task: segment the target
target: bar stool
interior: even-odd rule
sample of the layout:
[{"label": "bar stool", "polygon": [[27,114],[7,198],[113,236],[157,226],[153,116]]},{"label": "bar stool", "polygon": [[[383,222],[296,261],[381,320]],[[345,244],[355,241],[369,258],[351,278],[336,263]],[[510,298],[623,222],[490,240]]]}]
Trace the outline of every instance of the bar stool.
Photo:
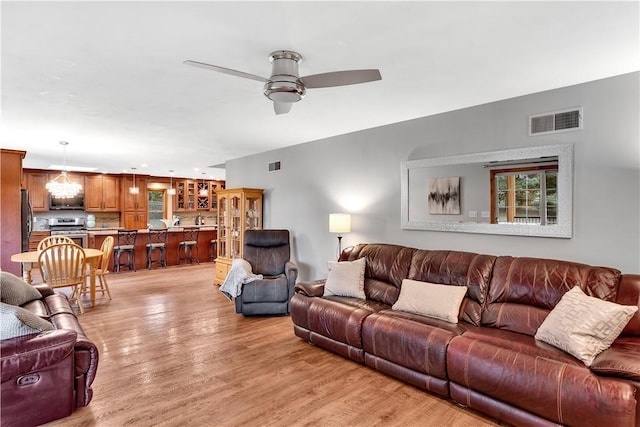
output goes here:
[{"label": "bar stool", "polygon": [[[166,268],[166,255],[167,237],[168,233],[166,229],[158,229],[156,230],[150,229],[148,234],[149,240],[148,244],[146,245],[147,259],[147,268],[151,269],[153,264],[156,263],[165,268]],[[156,250],[159,251],[159,256],[157,259],[153,259],[153,255]]]},{"label": "bar stool", "polygon": [[209,261],[214,261],[217,256],[217,239],[211,239],[209,245]]},{"label": "bar stool", "polygon": [[[179,242],[178,246],[179,252],[179,262],[183,261],[185,264],[189,262],[194,263],[194,261],[199,264],[198,251],[198,243],[199,227],[184,227],[183,230],[183,240]],[[195,248],[195,257],[193,253]]]},{"label": "bar stool", "polygon": [[[137,230],[118,230],[117,240],[118,244],[114,248],[114,266],[113,270],[119,273],[121,266],[127,267],[130,270],[136,271],[135,260],[135,247],[137,236]],[[126,253],[127,257],[126,263],[121,263],[120,256],[124,253]]]}]

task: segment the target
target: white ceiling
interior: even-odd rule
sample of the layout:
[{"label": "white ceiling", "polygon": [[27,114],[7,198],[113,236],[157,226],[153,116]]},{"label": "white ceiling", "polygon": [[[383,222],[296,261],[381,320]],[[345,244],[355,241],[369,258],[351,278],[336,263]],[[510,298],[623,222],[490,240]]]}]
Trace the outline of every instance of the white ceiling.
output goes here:
[{"label": "white ceiling", "polygon": [[[209,167],[245,155],[498,100],[640,70],[639,2],[235,2],[1,2],[2,29],[2,147],[28,150],[24,167],[43,168],[62,163],[60,140],[68,141],[67,165],[93,166],[104,172],[121,172],[136,167],[138,172],[168,177],[171,168],[180,176],[223,178],[224,170]],[[259,82],[183,65],[185,59],[197,60],[269,77],[268,53],[282,48],[302,53],[301,76],[346,69],[380,68],[382,81],[335,88],[313,89],[285,115],[276,116]]]}]

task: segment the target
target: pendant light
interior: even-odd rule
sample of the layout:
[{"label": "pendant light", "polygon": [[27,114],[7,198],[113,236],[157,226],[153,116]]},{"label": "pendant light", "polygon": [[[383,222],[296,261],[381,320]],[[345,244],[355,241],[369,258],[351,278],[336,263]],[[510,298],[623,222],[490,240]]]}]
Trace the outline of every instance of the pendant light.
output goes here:
[{"label": "pendant light", "polygon": [[208,195],[208,190],[206,187],[204,177],[205,174],[207,173],[203,172],[202,184],[200,189],[199,191],[199,195],[203,197],[209,196]]},{"label": "pendant light", "polygon": [[66,147],[69,143],[65,141],[58,142],[63,146],[63,169],[59,175],[45,185],[45,187],[54,197],[61,198],[70,198],[76,196],[82,189],[82,185],[71,182],[67,174],[66,167]]},{"label": "pendant light", "polygon": [[170,186],[168,190],[167,189],[167,193],[169,196],[173,196],[176,194],[176,190],[173,186],[172,182],[172,178],[174,174],[174,170],[169,170],[170,176]]},{"label": "pendant light", "polygon": [[136,168],[134,167],[132,167],[133,175],[133,186],[131,187],[129,187],[129,193],[135,195],[139,194],[140,190],[139,191],[139,187],[136,186],[135,172]]}]

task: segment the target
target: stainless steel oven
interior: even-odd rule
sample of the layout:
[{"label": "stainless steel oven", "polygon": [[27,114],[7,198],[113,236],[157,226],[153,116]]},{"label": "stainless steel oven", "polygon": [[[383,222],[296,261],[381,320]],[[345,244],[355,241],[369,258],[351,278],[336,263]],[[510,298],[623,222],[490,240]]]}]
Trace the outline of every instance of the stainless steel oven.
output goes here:
[{"label": "stainless steel oven", "polygon": [[65,236],[70,238],[77,244],[84,248],[87,246],[87,233],[85,223],[86,218],[79,218],[75,217],[73,218],[53,218],[49,219],[49,227],[52,236],[55,235]]}]

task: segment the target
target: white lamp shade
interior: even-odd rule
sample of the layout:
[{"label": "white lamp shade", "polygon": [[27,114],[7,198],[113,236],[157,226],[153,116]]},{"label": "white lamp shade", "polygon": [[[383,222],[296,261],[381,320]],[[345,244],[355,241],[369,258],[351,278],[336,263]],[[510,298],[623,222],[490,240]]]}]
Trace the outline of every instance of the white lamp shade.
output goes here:
[{"label": "white lamp shade", "polygon": [[346,233],[351,232],[351,214],[335,213],[329,214],[329,231],[332,233]]}]

